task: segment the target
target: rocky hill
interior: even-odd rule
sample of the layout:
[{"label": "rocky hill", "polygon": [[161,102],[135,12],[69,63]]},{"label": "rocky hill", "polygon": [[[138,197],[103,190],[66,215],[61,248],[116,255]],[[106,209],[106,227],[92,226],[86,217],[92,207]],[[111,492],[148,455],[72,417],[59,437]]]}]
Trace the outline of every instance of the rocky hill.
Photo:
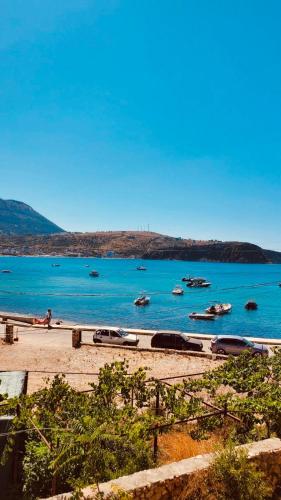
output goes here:
[{"label": "rocky hill", "polygon": [[28,235],[24,236],[14,235],[0,235],[0,254],[23,255],[53,255],[98,257],[114,257],[156,259],[167,259],[196,261],[255,263],[274,263],[281,262],[281,253],[265,250],[258,246],[249,243],[194,240],[177,238],[150,232],[124,231],[109,231],[107,232],[83,233],[63,233],[48,235]]},{"label": "rocky hill", "polygon": [[9,234],[7,235],[45,234],[60,233],[64,230],[38,213],[25,203],[13,200],[6,200],[0,199],[0,233]]}]

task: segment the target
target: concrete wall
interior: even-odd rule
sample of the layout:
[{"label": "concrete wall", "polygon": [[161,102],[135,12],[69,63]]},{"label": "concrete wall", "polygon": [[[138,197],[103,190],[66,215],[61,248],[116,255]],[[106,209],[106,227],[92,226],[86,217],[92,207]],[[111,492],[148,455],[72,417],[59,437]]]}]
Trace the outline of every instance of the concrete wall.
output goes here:
[{"label": "concrete wall", "polygon": [[[192,481],[200,481],[203,471],[207,470],[213,458],[214,454],[206,454],[176,462],[153,469],[138,472],[129,476],[124,476],[100,485],[100,491],[104,493],[105,499],[108,495],[122,491],[132,494],[132,499],[145,500],[178,500],[182,498],[187,498],[184,492]],[[247,446],[249,459],[255,461],[260,469],[266,473],[266,477],[270,479],[271,484],[275,487],[281,479],[281,440],[277,438],[266,439]],[[89,499],[94,499],[97,492],[95,488],[88,487],[83,490],[84,498]],[[65,494],[52,497],[53,500],[66,500],[71,498],[71,494]]]}]

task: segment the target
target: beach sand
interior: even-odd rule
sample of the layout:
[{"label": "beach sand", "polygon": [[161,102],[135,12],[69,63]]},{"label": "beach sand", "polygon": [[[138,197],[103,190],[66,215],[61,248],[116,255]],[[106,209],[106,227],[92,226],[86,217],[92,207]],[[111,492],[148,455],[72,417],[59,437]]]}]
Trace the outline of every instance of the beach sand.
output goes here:
[{"label": "beach sand", "polygon": [[[89,388],[89,382],[98,380],[96,375],[85,375],[84,373],[96,373],[106,363],[111,363],[115,361],[127,360],[131,371],[139,367],[149,367],[149,376],[153,376],[158,378],[204,371],[217,366],[222,362],[193,356],[186,356],[175,354],[130,351],[124,349],[89,346],[83,346],[79,349],[73,349],[71,331],[63,330],[56,330],[38,329],[23,327],[15,328],[15,334],[18,330],[18,341],[11,345],[0,343],[0,370],[29,370],[28,391],[30,394],[44,385],[47,378],[52,378],[54,374],[45,372],[78,372],[82,374],[67,374],[67,379],[72,386],[80,390],[85,390]],[[82,341],[92,343],[92,332],[84,332]],[[142,347],[150,347],[150,337],[145,337],[140,339]],[[4,326],[0,325],[1,331],[3,337]]]}]

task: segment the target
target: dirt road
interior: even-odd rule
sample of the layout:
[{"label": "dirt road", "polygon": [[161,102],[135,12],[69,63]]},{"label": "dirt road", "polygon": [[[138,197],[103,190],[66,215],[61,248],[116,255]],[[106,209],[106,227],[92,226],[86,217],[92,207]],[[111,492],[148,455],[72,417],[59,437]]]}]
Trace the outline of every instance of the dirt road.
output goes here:
[{"label": "dirt road", "polygon": [[[89,382],[96,380],[97,376],[84,374],[86,373],[96,373],[106,363],[110,363],[117,360],[127,360],[131,371],[139,367],[147,367],[150,376],[154,376],[159,378],[203,371],[207,370],[216,366],[222,362],[191,356],[184,356],[174,353],[167,354],[156,352],[139,352],[107,347],[84,346],[79,349],[72,348],[71,331],[24,328],[19,328],[18,333],[19,340],[12,345],[0,344],[0,370],[29,370],[28,392],[32,392],[43,385],[46,378],[55,376],[51,372],[74,372],[75,374],[67,374],[67,380],[75,387],[81,389],[89,389]],[[140,347],[150,347],[150,337],[140,336]],[[83,340],[92,344],[92,333],[83,333]],[[204,350],[209,353],[207,341]]]}]

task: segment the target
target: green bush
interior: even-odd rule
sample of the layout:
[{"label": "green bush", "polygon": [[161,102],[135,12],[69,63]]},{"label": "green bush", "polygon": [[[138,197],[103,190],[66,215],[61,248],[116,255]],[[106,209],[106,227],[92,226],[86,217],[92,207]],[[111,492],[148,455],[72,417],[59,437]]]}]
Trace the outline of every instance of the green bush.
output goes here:
[{"label": "green bush", "polygon": [[189,481],[188,485],[178,500],[266,500],[272,498],[272,489],[264,474],[258,470],[254,464],[247,459],[247,449],[235,448],[233,444],[229,444],[222,452],[217,453],[213,462],[206,472],[200,472],[200,478],[196,475]]}]

